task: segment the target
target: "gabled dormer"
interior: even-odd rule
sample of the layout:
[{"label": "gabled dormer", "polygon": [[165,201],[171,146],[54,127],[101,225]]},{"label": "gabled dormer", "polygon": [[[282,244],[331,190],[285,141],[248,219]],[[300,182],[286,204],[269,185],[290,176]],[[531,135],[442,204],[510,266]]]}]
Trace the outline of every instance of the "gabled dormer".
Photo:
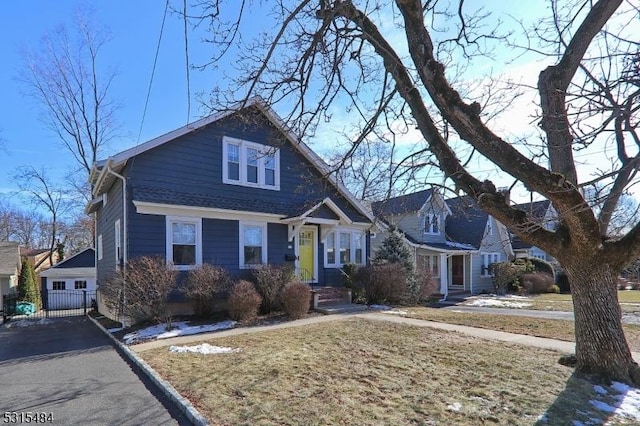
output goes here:
[{"label": "gabled dormer", "polygon": [[436,191],[432,191],[430,196],[425,202],[418,212],[418,216],[421,220],[423,237],[419,240],[426,242],[444,241],[445,237],[445,227],[446,219],[451,213],[451,211],[444,200],[441,194]]}]

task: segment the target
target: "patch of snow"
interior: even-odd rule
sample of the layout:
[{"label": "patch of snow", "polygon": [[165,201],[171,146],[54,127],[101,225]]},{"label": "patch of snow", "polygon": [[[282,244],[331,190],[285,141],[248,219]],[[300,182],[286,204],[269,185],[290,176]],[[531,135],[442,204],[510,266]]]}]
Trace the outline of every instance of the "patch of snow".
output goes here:
[{"label": "patch of snow", "polygon": [[49,319],[43,318],[39,320],[30,319],[26,319],[15,321],[11,321],[5,324],[5,328],[21,327],[25,327],[41,325],[45,325],[53,323],[53,321]]},{"label": "patch of snow", "polygon": [[115,327],[117,328],[113,328],[107,329],[108,332],[113,333],[120,331],[124,329],[124,327]]},{"label": "patch of snow", "polygon": [[168,351],[175,353],[198,353],[207,355],[212,354],[219,354],[239,352],[242,351],[238,348],[232,348],[216,346],[211,345],[207,343],[202,344],[193,346],[170,346]]},{"label": "patch of snow", "polygon": [[172,330],[166,330],[166,324],[160,324],[141,329],[131,333],[126,334],[123,338],[124,342],[128,345],[136,343],[142,340],[157,339],[165,339],[180,336],[197,334],[228,329],[235,327],[236,321],[227,320],[219,323],[192,326],[186,321],[172,323]]},{"label": "patch of snow", "polygon": [[374,310],[389,310],[393,309],[389,306],[388,305],[372,304],[373,305],[369,305],[369,309]]},{"label": "patch of snow", "polygon": [[399,310],[395,309],[397,310],[391,310],[383,311],[382,313],[386,314],[403,315],[408,315],[408,311],[403,310]]},{"label": "patch of snow", "polygon": [[466,304],[467,306],[490,307],[501,307],[514,308],[518,309],[527,307],[532,305],[530,303],[514,302],[509,301],[505,300],[487,299],[477,299]]},{"label": "patch of snow", "polygon": [[599,394],[601,395],[605,395],[609,392],[606,389],[599,385],[595,385],[594,387],[594,391]]},{"label": "patch of snow", "polygon": [[460,412],[462,407],[461,403],[457,402],[456,402],[452,404],[451,404],[446,407],[446,410],[454,412]]},{"label": "patch of snow", "polygon": [[619,382],[614,382],[609,389],[598,385],[594,385],[594,390],[598,395],[611,397],[616,401],[610,404],[597,399],[588,401],[594,408],[610,415],[609,421],[627,421],[631,420],[635,424],[640,422],[640,389],[633,388]]},{"label": "patch of snow", "polygon": [[475,250],[477,249],[473,246],[468,244],[455,242],[451,241],[446,241],[445,244],[450,247],[465,249],[471,250]]}]

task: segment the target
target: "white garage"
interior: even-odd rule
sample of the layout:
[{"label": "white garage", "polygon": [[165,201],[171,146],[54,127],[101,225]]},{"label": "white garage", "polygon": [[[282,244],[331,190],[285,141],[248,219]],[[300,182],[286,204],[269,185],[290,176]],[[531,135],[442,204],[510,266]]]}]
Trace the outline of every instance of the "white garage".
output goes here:
[{"label": "white garage", "polygon": [[93,248],[88,248],[60,262],[48,269],[40,273],[42,279],[43,295],[43,304],[46,309],[51,310],[74,309],[86,307],[90,309],[92,300],[95,299],[96,285],[95,252]]}]

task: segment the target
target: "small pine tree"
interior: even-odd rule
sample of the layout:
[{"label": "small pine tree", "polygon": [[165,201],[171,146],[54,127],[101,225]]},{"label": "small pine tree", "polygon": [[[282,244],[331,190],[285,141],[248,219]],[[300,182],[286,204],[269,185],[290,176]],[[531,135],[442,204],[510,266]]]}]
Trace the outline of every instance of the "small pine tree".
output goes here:
[{"label": "small pine tree", "polygon": [[18,287],[19,296],[22,300],[33,303],[37,309],[41,309],[41,298],[40,289],[36,274],[33,266],[29,260],[25,259],[22,263]]},{"label": "small pine tree", "polygon": [[380,247],[377,251],[374,259],[374,263],[381,263],[385,262],[390,263],[401,263],[406,270],[410,275],[413,271],[413,265],[411,251],[404,242],[403,237],[399,230],[394,226],[389,227],[389,234],[382,243]]}]

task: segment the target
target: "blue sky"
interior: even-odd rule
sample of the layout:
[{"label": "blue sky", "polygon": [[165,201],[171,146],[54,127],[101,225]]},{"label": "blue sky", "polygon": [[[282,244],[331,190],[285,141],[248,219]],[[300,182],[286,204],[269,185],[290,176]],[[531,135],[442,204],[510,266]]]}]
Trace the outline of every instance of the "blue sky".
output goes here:
[{"label": "blue sky", "polygon": [[[24,48],[37,49],[41,36],[59,24],[65,24],[71,33],[75,15],[80,4],[77,0],[5,2],[0,17],[0,55],[3,59],[3,65],[0,69],[0,85],[2,96],[0,107],[0,135],[5,151],[0,151],[0,200],[16,188],[11,176],[16,167],[22,165],[45,166],[50,176],[60,178],[74,165],[71,158],[61,147],[54,134],[39,121],[40,105],[24,95],[25,87],[17,78],[24,68]],[[96,20],[110,29],[111,41],[105,45],[103,60],[108,68],[116,69],[116,76],[110,94],[121,106],[118,115],[121,136],[107,148],[106,153],[111,154],[136,144],[140,127],[164,10],[164,2],[156,0],[112,0],[93,3]],[[182,22],[176,14],[169,13],[166,22],[149,104],[140,141],[144,141],[187,124],[187,98],[183,27]],[[197,93],[209,90],[215,83],[215,74],[210,72],[191,72],[191,121],[201,115],[195,98]],[[190,39],[193,59],[204,58],[206,47]]]}]

